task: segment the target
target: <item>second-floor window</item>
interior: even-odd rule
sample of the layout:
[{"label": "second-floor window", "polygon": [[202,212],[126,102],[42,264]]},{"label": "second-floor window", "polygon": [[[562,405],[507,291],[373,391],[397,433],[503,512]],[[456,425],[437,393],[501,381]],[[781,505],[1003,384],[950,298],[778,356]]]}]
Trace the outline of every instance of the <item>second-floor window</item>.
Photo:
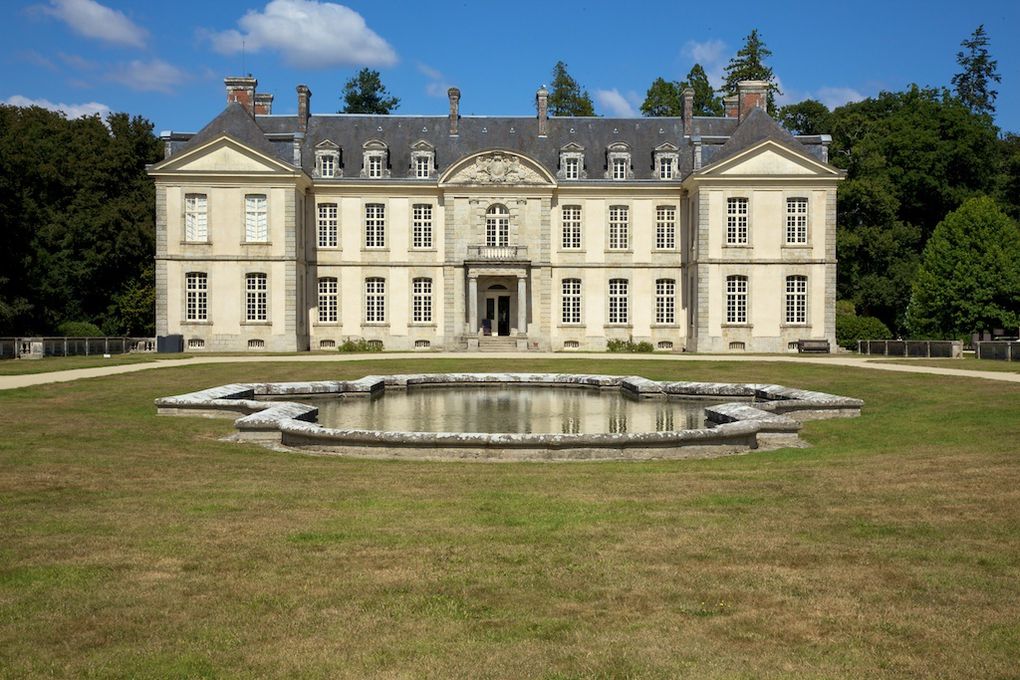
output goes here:
[{"label": "second-floor window", "polygon": [[626,250],[629,246],[629,210],[627,206],[611,206],[609,210],[609,223],[608,246],[612,250]]},{"label": "second-floor window", "polygon": [[338,244],[338,206],[334,203],[319,204],[318,209],[317,236],[317,243],[319,248],[335,248]]},{"label": "second-floor window", "polygon": [[263,273],[246,274],[246,320],[250,322],[268,321],[268,294],[267,275]]},{"label": "second-floor window", "polygon": [[207,212],[207,194],[187,194],[185,198],[185,240],[191,242],[204,242],[208,240]]},{"label": "second-floor window", "polygon": [[788,198],[786,204],[786,242],[792,244],[806,244],[808,241],[808,200],[805,198]]},{"label": "second-floor window", "polygon": [[414,204],[412,211],[412,247],[419,249],[431,249],[433,245],[432,208],[432,204]]},{"label": "second-floor window", "polygon": [[365,207],[365,248],[385,248],[385,206],[381,204],[367,204]]},{"label": "second-floor window", "polygon": [[507,208],[500,204],[495,204],[489,208],[486,214],[486,246],[507,246],[509,241],[509,212]]},{"label": "second-floor window", "polygon": [[245,241],[251,243],[268,242],[268,227],[267,196],[260,194],[250,194],[245,196]]},{"label": "second-floor window", "polygon": [[562,249],[580,249],[582,245],[582,233],[581,210],[581,206],[563,206],[562,211]]},{"label": "second-floor window", "polygon": [[727,198],[726,244],[731,245],[744,245],[748,243],[748,199],[741,197]]},{"label": "second-floor window", "polygon": [[656,209],[656,248],[662,250],[671,250],[676,248],[676,208],[673,206],[658,206]]}]

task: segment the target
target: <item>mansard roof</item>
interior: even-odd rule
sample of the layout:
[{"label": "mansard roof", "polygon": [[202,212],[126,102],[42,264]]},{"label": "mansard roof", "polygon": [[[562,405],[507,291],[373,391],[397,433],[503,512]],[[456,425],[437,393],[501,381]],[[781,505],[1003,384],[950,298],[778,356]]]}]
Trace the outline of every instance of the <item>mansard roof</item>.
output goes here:
[{"label": "mansard roof", "polygon": [[692,138],[702,140],[702,167],[718,162],[768,138],[797,152],[822,160],[824,156],[817,138],[806,144],[791,135],[760,109],[753,110],[743,121],[730,117],[692,117],[692,137],[685,137],[682,117],[641,118],[549,117],[547,136],[539,137],[537,117],[466,116],[460,117],[458,135],[450,136],[448,116],[332,114],[310,116],[304,138],[298,137],[300,128],[297,115],[249,115],[241,105],[233,103],[188,141],[170,141],[174,156],[224,134],[288,164],[293,163],[295,137],[300,140],[302,168],[311,175],[314,169],[316,148],[327,139],[340,147],[348,176],[357,176],[349,171],[360,168],[363,145],[373,139],[385,143],[394,179],[406,179],[414,145],[423,141],[434,147],[436,170],[441,174],[459,160],[490,148],[517,152],[538,161],[554,177],[559,167],[561,149],[572,144],[582,147],[588,177],[596,180],[603,177],[609,145],[623,141],[629,146],[634,180],[658,180],[654,163],[655,150],[665,144],[675,145],[680,150],[678,180],[693,172]]}]

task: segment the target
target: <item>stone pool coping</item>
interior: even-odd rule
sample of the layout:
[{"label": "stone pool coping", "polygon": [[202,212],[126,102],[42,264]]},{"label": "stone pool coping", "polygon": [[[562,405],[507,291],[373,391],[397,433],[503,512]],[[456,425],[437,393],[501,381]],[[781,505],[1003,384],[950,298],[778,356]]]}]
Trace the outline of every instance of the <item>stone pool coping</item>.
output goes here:
[{"label": "stone pool coping", "polygon": [[[798,434],[803,420],[858,416],[863,405],[862,400],[771,384],[656,381],[637,376],[548,373],[447,373],[366,376],[358,380],[230,384],[154,400],[159,414],[235,417],[236,438],[312,452],[369,457],[492,460],[609,460],[704,457],[767,448],[804,445]],[[475,386],[489,384],[618,389],[636,399],[705,398],[735,398],[743,400],[706,407],[706,416],[716,427],[662,432],[574,434],[407,432],[325,428],[316,423],[318,408],[297,402],[255,400],[259,397],[302,396],[375,397],[389,390],[423,387]]]}]

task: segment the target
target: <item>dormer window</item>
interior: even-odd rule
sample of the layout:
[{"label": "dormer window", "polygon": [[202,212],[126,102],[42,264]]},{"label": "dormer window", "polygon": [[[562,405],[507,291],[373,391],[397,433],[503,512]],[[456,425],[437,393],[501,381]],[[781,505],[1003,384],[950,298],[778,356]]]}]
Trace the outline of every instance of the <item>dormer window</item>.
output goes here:
[{"label": "dormer window", "polygon": [[606,178],[614,180],[625,180],[634,178],[631,166],[630,146],[623,142],[617,142],[610,145],[607,151],[607,167]]},{"label": "dormer window", "polygon": [[435,169],[434,152],[434,147],[426,141],[422,140],[412,145],[411,151],[411,160],[410,175],[415,178],[422,179],[427,179],[434,176]]},{"label": "dormer window", "polygon": [[658,178],[662,180],[672,180],[676,178],[678,173],[679,149],[674,145],[667,142],[656,147],[654,153],[654,163],[655,173]]},{"label": "dormer window", "polygon": [[388,167],[388,149],[385,143],[379,140],[370,140],[363,145],[363,165],[361,173],[361,177],[376,178],[383,178],[391,176]]},{"label": "dormer window", "polygon": [[315,176],[321,178],[334,178],[341,177],[342,173],[340,167],[340,147],[328,139],[316,145],[315,152],[316,161],[314,171]]},{"label": "dormer window", "polygon": [[560,166],[557,175],[559,178],[567,180],[579,180],[587,177],[584,165],[584,148],[574,142],[572,142],[561,148],[560,155]]}]

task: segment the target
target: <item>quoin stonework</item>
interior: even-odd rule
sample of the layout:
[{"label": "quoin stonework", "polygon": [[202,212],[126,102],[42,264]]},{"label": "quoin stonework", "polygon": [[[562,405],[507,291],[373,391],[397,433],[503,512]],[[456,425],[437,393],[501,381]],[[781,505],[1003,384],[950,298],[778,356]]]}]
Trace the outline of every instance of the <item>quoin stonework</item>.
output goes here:
[{"label": "quoin stonework", "polygon": [[273,95],[257,92],[254,77],[226,78],[227,108],[198,133],[163,132],[166,160],[149,167],[156,184],[157,335],[182,334],[189,351],[289,351],[334,349],[347,339],[381,342],[385,349],[603,350],[610,339],[648,341],[659,351],[786,352],[802,339],[834,340],[836,187],[844,174],[827,163],[828,135],[792,136],[764,112],[764,82],[744,82],[722,117],[692,116],[693,91],[685,91],[683,117],[627,119],[547,116],[547,90],[537,90],[535,117],[460,116],[461,91],[449,89],[449,114],[436,116],[313,114],[309,88],[297,86],[296,114],[272,114]]}]

